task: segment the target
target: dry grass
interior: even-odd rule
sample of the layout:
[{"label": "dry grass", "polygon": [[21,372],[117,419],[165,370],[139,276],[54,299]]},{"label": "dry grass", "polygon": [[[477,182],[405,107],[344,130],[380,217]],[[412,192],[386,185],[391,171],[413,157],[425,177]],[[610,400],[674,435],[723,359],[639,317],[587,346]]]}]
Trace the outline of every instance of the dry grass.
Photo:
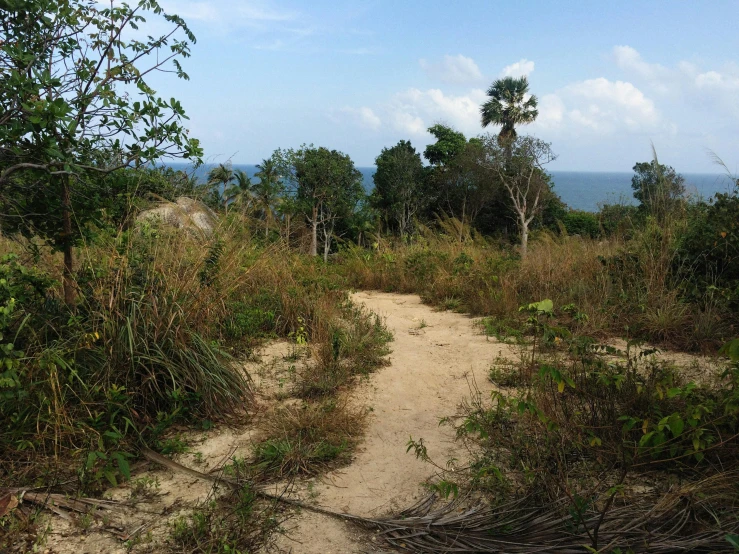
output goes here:
[{"label": "dry grass", "polygon": [[691,305],[682,300],[683,289],[687,284],[676,280],[676,250],[682,222],[660,226],[652,224],[628,240],[617,238],[598,240],[541,233],[530,243],[528,256],[521,261],[509,248],[480,237],[470,237],[463,242],[440,235],[425,237],[409,245],[382,244],[375,253],[351,247],[342,253],[338,270],[352,287],[418,294],[430,304],[512,323],[521,319],[519,306],[547,298],[552,300],[556,308],[571,306],[580,314],[577,320],[577,331],[601,338],[612,335],[643,339],[679,349],[714,349],[730,332],[730,324],[721,325],[721,319],[735,321],[727,307],[716,300]]},{"label": "dry grass", "polygon": [[260,435],[254,448],[255,465],[257,469],[270,476],[281,477],[298,474],[310,475],[322,470],[347,462],[365,427],[366,412],[348,406],[346,401],[331,399],[319,402],[305,402],[279,407],[264,415],[259,424]]}]

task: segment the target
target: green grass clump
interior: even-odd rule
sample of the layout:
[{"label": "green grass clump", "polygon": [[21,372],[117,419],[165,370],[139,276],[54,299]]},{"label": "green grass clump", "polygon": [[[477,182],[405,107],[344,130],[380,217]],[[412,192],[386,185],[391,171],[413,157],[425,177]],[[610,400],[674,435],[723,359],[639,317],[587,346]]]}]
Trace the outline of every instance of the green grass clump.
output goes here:
[{"label": "green grass clump", "polygon": [[311,475],[319,471],[347,461],[365,426],[365,413],[351,408],[344,403],[337,403],[334,399],[317,402],[305,402],[299,405],[284,406],[266,415],[261,424],[261,436],[254,448],[254,461],[256,469],[268,476],[279,477],[298,474]]}]

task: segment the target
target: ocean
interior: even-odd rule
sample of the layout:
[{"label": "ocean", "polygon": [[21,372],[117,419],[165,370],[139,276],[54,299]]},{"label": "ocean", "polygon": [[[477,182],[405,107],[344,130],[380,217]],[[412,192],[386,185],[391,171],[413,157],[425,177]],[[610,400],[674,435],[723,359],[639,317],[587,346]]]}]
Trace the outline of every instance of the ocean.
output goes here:
[{"label": "ocean", "polygon": [[[600,205],[607,203],[635,203],[631,182],[633,172],[591,172],[551,171],[555,191],[568,206],[578,210],[597,211]],[[732,188],[731,181],[723,174],[702,174],[682,173],[686,181],[686,191],[692,196],[707,199],[719,192],[729,192]],[[365,189],[370,192],[374,186],[372,179],[375,167],[357,167],[363,176]],[[252,177],[258,171],[254,165],[242,164],[233,164],[234,169],[241,169]],[[196,170],[195,175],[203,182],[212,164],[206,164]],[[183,170],[187,165],[173,163],[172,166]]]}]

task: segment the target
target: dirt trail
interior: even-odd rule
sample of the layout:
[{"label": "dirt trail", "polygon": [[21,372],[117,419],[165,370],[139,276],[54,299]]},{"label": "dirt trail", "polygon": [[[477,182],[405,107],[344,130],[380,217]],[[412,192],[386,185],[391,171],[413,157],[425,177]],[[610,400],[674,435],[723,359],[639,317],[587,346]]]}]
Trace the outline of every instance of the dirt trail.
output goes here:
[{"label": "dirt trail", "polygon": [[[373,292],[360,292],[353,295],[353,300],[383,317],[394,336],[390,365],[380,370],[359,386],[353,395],[357,404],[372,408],[372,417],[364,440],[351,464],[325,476],[311,487],[312,495],[305,491],[300,496],[323,507],[363,516],[380,516],[409,506],[424,492],[421,484],[434,475],[434,468],[405,450],[410,436],[416,439],[423,438],[430,456],[440,464],[452,457],[461,458],[463,454],[454,443],[454,432],[449,426],[439,426],[439,419],[454,414],[458,406],[470,393],[468,379],[474,378],[482,391],[489,390],[491,386],[487,379],[488,370],[496,356],[515,357],[514,347],[486,339],[474,325],[474,319],[456,313],[435,311],[416,296]],[[366,552],[371,551],[372,537],[358,533],[354,527],[317,514],[302,514],[293,524],[289,537],[280,539],[280,546],[297,554],[319,554]]]},{"label": "dirt trail", "polygon": [[[459,313],[437,311],[421,302],[418,296],[373,292],[355,292],[352,299],[382,317],[394,336],[389,364],[360,382],[349,399],[357,407],[365,406],[371,410],[367,432],[350,465],[318,478],[296,484],[289,494],[311,505],[367,517],[383,516],[407,507],[425,493],[422,484],[434,476],[436,469],[405,450],[410,437],[423,440],[432,459],[443,466],[450,457],[464,461],[465,454],[454,441],[454,431],[448,426],[439,426],[439,418],[454,415],[460,403],[470,396],[470,382],[474,381],[484,394],[492,388],[487,373],[496,358],[518,359],[518,348],[485,337],[475,325],[475,320]],[[144,524],[154,540],[146,540],[136,552],[157,552],[157,542],[166,539],[174,518],[191,510],[211,493],[210,483],[148,465],[143,471],[136,471],[136,478],[157,479],[157,494],[147,502],[123,511],[121,523],[128,531]],[[276,546],[283,552],[295,554],[342,554],[382,552],[382,543],[370,533],[335,518],[304,511],[283,525],[287,533],[278,537]],[[223,428],[184,434],[191,451],[175,457],[182,464],[206,472],[223,465],[232,456],[250,457],[255,427],[250,423],[242,428]],[[295,372],[289,360],[294,345],[277,341],[260,349],[261,362],[248,362],[244,367],[252,376],[257,392],[257,412],[278,401]],[[83,534],[77,524],[55,517],[50,519],[46,546],[40,551],[52,554],[125,554],[127,548],[108,532],[95,529]],[[707,359],[664,353],[662,357],[671,358],[697,375],[705,375]],[[110,498],[126,501],[132,496],[130,483],[106,493]],[[285,492],[279,486],[274,492]]]}]

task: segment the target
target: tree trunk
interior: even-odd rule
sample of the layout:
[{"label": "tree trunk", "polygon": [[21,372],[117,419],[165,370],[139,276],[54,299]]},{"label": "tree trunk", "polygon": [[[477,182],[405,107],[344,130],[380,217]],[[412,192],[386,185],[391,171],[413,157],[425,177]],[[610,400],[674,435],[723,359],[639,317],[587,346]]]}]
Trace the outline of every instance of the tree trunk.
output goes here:
[{"label": "tree trunk", "polygon": [[62,188],[61,192],[62,210],[63,255],[64,257],[63,280],[63,291],[65,303],[69,306],[73,306],[76,300],[76,293],[73,276],[74,266],[73,251],[71,201],[69,185],[69,177],[65,175],[61,179]]},{"label": "tree trunk", "polygon": [[331,237],[332,236],[328,235],[325,237],[324,246],[324,262],[327,263],[331,244]]},{"label": "tree trunk", "polygon": [[311,222],[312,228],[311,240],[310,255],[313,256],[317,256],[317,239],[318,217],[318,210],[317,206],[313,206],[312,211],[312,218]]},{"label": "tree trunk", "polygon": [[521,222],[521,243],[520,250],[522,259],[525,259],[527,254],[527,246],[529,233],[528,224],[523,219]]}]

